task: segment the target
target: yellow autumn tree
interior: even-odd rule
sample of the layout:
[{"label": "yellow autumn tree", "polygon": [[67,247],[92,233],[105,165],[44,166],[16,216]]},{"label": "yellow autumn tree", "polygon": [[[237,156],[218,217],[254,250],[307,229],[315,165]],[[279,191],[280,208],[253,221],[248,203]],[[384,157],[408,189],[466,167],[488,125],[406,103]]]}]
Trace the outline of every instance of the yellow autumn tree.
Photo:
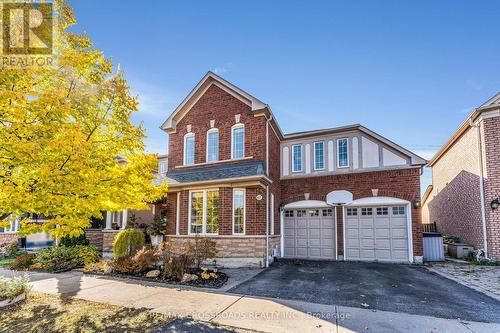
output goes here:
[{"label": "yellow autumn tree", "polygon": [[114,211],[127,208],[146,209],[147,204],[161,197],[167,191],[165,186],[155,187],[152,183],[156,166],[156,156],[145,154],[143,141],[145,132],[142,126],[134,126],[130,120],[132,113],[138,111],[137,98],[132,96],[126,81],[120,72],[114,73],[110,60],[105,58],[102,52],[94,48],[86,35],[67,31],[76,22],[70,7],[62,1],[55,1],[58,11],[58,23],[54,27],[54,66],[0,67],[0,227],[9,224],[8,217],[30,212],[55,217],[42,225],[37,225],[22,221],[21,234],[45,231],[56,237],[78,235],[89,225],[91,217],[102,217],[102,211],[110,210]]}]

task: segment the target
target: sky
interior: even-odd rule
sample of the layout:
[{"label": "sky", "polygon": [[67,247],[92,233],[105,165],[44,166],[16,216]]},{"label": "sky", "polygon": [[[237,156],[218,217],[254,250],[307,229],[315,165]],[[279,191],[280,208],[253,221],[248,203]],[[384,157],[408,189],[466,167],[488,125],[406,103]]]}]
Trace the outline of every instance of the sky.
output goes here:
[{"label": "sky", "polygon": [[[449,138],[469,113],[500,90],[500,1],[355,1],[296,1],[290,0],[260,1],[186,1],[68,0],[74,10],[78,24],[74,29],[87,32],[96,47],[122,69],[134,93],[139,96],[140,110],[133,118],[134,123],[143,123],[147,131],[147,152],[167,153],[167,135],[158,128],[208,70],[213,71],[269,105],[285,133],[359,123],[429,160]],[[430,170],[425,170],[422,180],[422,193],[431,181]]]}]

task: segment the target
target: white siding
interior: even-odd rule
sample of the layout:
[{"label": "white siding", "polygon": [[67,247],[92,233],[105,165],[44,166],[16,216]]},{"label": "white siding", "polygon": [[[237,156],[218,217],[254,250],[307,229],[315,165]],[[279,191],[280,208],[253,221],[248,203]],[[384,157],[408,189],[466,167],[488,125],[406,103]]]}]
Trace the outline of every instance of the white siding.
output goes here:
[{"label": "white siding", "polygon": [[403,158],[397,155],[385,148],[383,148],[383,165],[386,166],[390,166],[405,165],[407,161]]},{"label": "white siding", "polygon": [[378,167],[379,165],[379,145],[374,142],[364,137],[362,137],[362,162],[363,168],[369,168]]},{"label": "white siding", "polygon": [[289,174],[290,167],[289,163],[290,159],[289,153],[289,149],[288,147],[284,147],[283,149],[282,164],[283,165],[282,170],[282,175],[284,176],[288,176]]},{"label": "white siding", "polygon": [[306,144],[305,147],[305,173],[307,174],[311,173],[311,148],[310,144]]},{"label": "white siding", "polygon": [[359,146],[358,139],[357,137],[353,137],[352,142],[352,165],[353,169],[358,169],[359,167],[359,161],[358,150]]},{"label": "white siding", "polygon": [[329,172],[333,172],[334,170],[334,144],[332,140],[328,141],[328,170]]}]

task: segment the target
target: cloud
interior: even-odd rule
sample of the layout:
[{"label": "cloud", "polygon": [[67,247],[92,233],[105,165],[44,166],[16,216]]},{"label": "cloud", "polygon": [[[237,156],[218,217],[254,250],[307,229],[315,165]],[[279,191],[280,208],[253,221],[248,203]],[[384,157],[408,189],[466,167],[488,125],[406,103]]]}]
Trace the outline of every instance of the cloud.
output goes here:
[{"label": "cloud", "polygon": [[225,65],[217,67],[214,68],[214,73],[220,75],[228,72],[232,70],[233,66],[233,64],[231,63],[226,63]]},{"label": "cloud", "polygon": [[139,101],[139,114],[145,117],[158,116],[162,116],[166,118],[176,106],[176,104],[179,100],[179,96],[173,91],[167,88],[154,85],[146,82],[138,81],[130,81],[133,95],[138,95]]}]

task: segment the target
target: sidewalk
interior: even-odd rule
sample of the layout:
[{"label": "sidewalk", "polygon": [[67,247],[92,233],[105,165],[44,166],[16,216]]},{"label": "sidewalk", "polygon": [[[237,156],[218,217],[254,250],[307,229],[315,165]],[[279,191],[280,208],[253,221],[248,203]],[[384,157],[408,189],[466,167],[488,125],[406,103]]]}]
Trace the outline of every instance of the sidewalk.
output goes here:
[{"label": "sidewalk", "polygon": [[[161,286],[156,283],[148,283],[89,276],[74,271],[60,274],[30,273],[31,284],[34,291],[71,296],[91,301],[106,302],[116,305],[146,308],[175,317],[190,317],[197,320],[264,332],[374,332],[386,331],[403,332],[500,332],[500,325],[475,322],[464,322],[431,317],[347,307],[333,306],[295,301],[256,298],[216,291],[202,291],[191,289]],[[0,276],[10,276],[23,273],[0,269]]]}]

